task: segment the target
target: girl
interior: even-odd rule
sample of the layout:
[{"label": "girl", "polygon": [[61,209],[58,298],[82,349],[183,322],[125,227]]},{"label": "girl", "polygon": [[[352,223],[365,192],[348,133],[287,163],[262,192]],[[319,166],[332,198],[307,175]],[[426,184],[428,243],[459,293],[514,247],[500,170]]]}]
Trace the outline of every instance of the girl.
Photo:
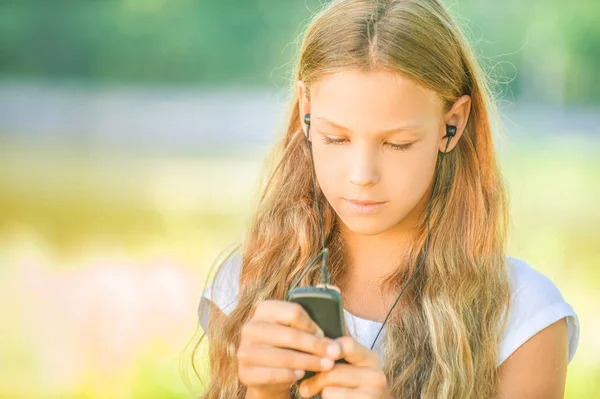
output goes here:
[{"label": "girl", "polygon": [[[567,364],[573,358],[578,340],[578,318],[550,280],[523,261],[506,256],[507,200],[492,141],[492,120],[495,111],[486,81],[465,38],[440,0],[350,0],[333,2],[315,17],[306,33],[301,48],[287,129],[273,153],[273,165],[243,245],[222,264],[211,288],[206,288],[200,308],[200,321],[210,340],[210,380],[204,398],[279,398],[320,396],[330,398],[563,398]],[[341,289],[348,336],[334,340],[324,337],[301,307],[282,299],[321,247],[322,237],[330,253],[326,263],[331,283]],[[303,285],[317,285],[321,280],[320,267],[314,267],[302,280]],[[318,373],[300,384],[296,383],[307,370]],[[311,167],[314,163],[316,180],[314,189]],[[320,211],[323,218],[324,238],[321,231]],[[348,364],[333,363],[343,357]]]}]

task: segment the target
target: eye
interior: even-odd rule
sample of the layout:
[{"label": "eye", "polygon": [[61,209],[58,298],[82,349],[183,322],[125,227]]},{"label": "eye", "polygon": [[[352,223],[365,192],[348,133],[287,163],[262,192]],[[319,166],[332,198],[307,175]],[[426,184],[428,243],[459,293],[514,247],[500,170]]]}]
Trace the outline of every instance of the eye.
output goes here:
[{"label": "eye", "polygon": [[409,150],[413,145],[413,143],[402,144],[386,143],[387,144],[394,150],[405,151]]},{"label": "eye", "polygon": [[322,139],[325,144],[329,144],[338,145],[343,143],[346,139],[344,138],[340,138],[334,139],[327,136],[322,136]]}]

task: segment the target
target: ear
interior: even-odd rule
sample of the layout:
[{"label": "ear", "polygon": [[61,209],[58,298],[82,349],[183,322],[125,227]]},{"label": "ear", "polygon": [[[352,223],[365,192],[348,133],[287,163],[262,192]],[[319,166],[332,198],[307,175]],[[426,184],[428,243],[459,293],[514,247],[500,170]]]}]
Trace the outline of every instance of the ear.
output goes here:
[{"label": "ear", "polygon": [[455,136],[451,139],[446,151],[449,152],[455,147],[462,136],[467,124],[469,118],[471,107],[471,97],[468,95],[464,95],[457,99],[449,111],[444,116],[444,120],[445,124],[440,139],[440,151],[444,153],[448,139],[446,132],[446,125],[451,125],[456,126],[457,130]]},{"label": "ear", "polygon": [[310,102],[308,98],[306,87],[303,81],[299,80],[297,83],[297,94],[299,102],[299,114],[300,124],[303,130],[305,135],[307,134],[306,125],[304,119],[305,114],[310,113]]}]

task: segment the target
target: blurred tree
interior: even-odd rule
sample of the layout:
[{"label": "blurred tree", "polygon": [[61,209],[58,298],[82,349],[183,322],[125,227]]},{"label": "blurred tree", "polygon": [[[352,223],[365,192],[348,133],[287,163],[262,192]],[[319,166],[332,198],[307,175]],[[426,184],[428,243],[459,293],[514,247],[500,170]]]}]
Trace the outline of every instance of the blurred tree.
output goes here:
[{"label": "blurred tree", "polygon": [[[296,38],[312,12],[319,7],[320,0],[229,0],[215,1],[177,0],[145,0],[48,2],[44,0],[32,0],[27,2],[9,1],[0,2],[0,77],[74,79],[92,82],[159,83],[239,85],[266,84],[285,85]],[[596,72],[600,61],[600,2],[593,0],[567,2],[555,0],[523,2],[516,0],[447,0],[450,9],[462,16],[459,21],[475,45],[488,71],[511,100],[515,97],[563,104],[600,102],[600,78]]]}]

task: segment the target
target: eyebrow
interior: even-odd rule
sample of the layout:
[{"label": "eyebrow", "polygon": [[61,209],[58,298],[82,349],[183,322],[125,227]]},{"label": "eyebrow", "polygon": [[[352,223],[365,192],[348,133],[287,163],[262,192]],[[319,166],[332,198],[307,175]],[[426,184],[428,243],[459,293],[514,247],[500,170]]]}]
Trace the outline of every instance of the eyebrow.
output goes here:
[{"label": "eyebrow", "polygon": [[[402,126],[395,128],[383,130],[376,133],[382,135],[388,135],[405,131],[409,131],[421,129],[425,126],[421,125],[416,125],[408,125]],[[333,127],[349,132],[352,130],[343,126],[324,117],[316,116],[315,118]]]}]

